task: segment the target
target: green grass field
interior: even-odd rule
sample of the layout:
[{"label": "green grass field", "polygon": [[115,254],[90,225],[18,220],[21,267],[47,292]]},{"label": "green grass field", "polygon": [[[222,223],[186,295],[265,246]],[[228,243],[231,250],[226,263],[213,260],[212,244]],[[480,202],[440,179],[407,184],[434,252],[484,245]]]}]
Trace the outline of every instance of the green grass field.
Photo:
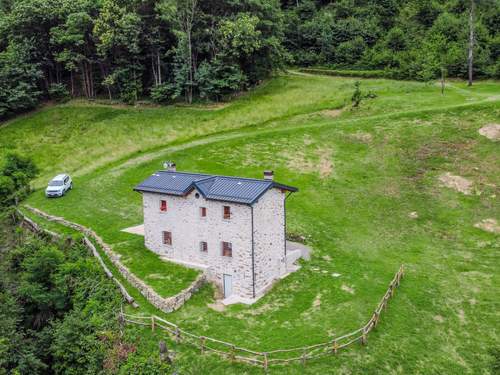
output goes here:
[{"label": "green grass field", "polygon": [[[32,155],[43,171],[36,185],[41,187],[50,176],[64,170],[74,175],[75,189],[62,199],[46,199],[41,189],[32,194],[26,203],[95,229],[120,254],[129,268],[164,295],[175,293],[195,277],[196,272],[163,262],[143,247],[142,238],[119,230],[142,222],[141,196],[131,188],[162,165],[163,160],[175,160],[179,170],[257,177],[266,169],[274,169],[277,180],[300,188],[288,201],[288,232],[306,235],[315,252],[302,269],[281,281],[254,306],[232,306],[219,313],[206,305],[213,302],[213,288],[206,286],[181,309],[167,317],[194,333],[213,336],[251,349],[268,350],[313,344],[361,326],[369,317],[400,264],[404,263],[408,273],[377,330],[370,335],[368,347],[354,346],[338,356],[310,362],[306,366],[272,367],[270,373],[353,373],[487,374],[493,371],[492,349],[499,348],[500,272],[498,235],[473,227],[487,217],[500,220],[499,204],[500,164],[499,144],[480,135],[477,130],[488,123],[500,123],[500,82],[481,82],[468,89],[463,82],[452,82],[443,97],[436,85],[385,80],[362,80],[362,90],[374,92],[378,97],[363,102],[358,110],[349,109],[354,79],[293,74],[276,78],[221,108],[185,107],[149,108],[108,107],[77,102],[43,109],[33,114],[19,118],[0,127],[0,152],[13,149]],[[231,363],[210,355],[202,357],[184,345],[175,345],[177,365],[188,373],[239,374],[262,373],[262,369]],[[137,342],[139,354],[156,355],[160,334],[133,327],[127,329],[127,336]],[[439,176],[447,172],[469,179],[474,184],[468,196],[440,184]],[[140,296],[141,312],[156,312]]]}]

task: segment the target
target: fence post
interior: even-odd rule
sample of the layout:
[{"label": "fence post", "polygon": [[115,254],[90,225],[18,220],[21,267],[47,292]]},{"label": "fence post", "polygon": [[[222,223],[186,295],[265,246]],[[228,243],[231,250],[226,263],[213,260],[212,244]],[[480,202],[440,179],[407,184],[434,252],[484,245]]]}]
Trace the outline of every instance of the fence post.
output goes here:
[{"label": "fence post", "polygon": [[333,343],[333,348],[332,346],[333,352],[336,356],[338,349],[338,344],[336,340]]},{"label": "fence post", "polygon": [[305,367],[306,365],[306,349],[304,349],[303,352],[301,361],[303,366]]},{"label": "fence post", "polygon": [[201,336],[200,339],[200,346],[201,354],[204,354],[205,350],[205,342],[206,338],[203,336]]},{"label": "fence post", "polygon": [[374,317],[374,327],[375,329],[378,324],[379,318],[379,313],[376,311],[375,310]]},{"label": "fence post", "polygon": [[181,336],[181,333],[179,327],[176,326],[175,333],[175,339],[177,343],[180,343],[181,339],[180,334]]},{"label": "fence post", "polygon": [[362,345],[366,345],[367,343],[367,336],[365,328],[365,326],[362,331],[361,342]]},{"label": "fence post", "polygon": [[268,353],[266,352],[263,353],[264,358],[263,365],[264,368],[267,372],[268,366]]},{"label": "fence post", "polygon": [[151,317],[151,326],[153,333],[155,330],[155,317],[153,314]]},{"label": "fence post", "polygon": [[234,361],[235,359],[235,345],[231,345],[231,350],[230,355],[231,361]]}]

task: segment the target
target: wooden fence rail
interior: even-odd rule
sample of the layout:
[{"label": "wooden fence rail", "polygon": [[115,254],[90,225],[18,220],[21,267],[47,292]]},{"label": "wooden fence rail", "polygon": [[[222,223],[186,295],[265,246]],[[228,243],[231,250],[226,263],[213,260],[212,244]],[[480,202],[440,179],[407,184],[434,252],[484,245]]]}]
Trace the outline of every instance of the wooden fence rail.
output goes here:
[{"label": "wooden fence rail", "polygon": [[[394,296],[395,290],[399,285],[404,274],[404,267],[402,264],[391,282],[386,292],[380,301],[369,320],[365,325],[352,332],[334,338],[328,341],[308,346],[275,350],[264,352],[251,350],[220,340],[206,336],[199,336],[184,330],[175,324],[155,315],[135,315],[127,314],[122,311],[118,314],[120,322],[146,326],[150,326],[152,330],[160,329],[169,334],[175,341],[190,344],[199,349],[202,354],[212,352],[233,361],[238,361],[261,366],[267,369],[270,364],[286,364],[298,361],[304,365],[310,360],[338,353],[338,351],[356,342],[366,345],[368,335],[379,323],[381,314],[387,307],[388,301]],[[114,277],[100,256],[92,242],[88,239],[87,235],[92,235],[94,232],[82,226],[69,222],[73,228],[84,233],[83,242],[98,260],[107,275],[116,283],[127,302],[137,306],[134,300],[119,281]],[[56,239],[61,239],[62,236],[41,227],[18,210],[26,225],[35,232],[42,233]],[[100,242],[100,237],[95,235]],[[31,211],[35,209],[28,207]],[[288,358],[283,355],[290,355]]]},{"label": "wooden fence rail", "polygon": [[146,326],[150,326],[152,330],[161,329],[178,342],[189,344],[199,349],[201,354],[212,352],[233,361],[238,361],[261,366],[266,370],[270,364],[286,364],[294,362],[299,362],[306,366],[307,361],[329,355],[336,355],[338,351],[359,341],[363,346],[367,344],[368,335],[379,323],[381,314],[386,308],[389,300],[394,296],[395,290],[399,285],[404,275],[404,268],[402,264],[390,283],[389,287],[366,324],[354,331],[334,338],[328,341],[308,346],[274,350],[265,352],[251,350],[220,340],[206,336],[199,336],[184,330],[175,324],[155,315],[133,315],[120,312],[119,317],[120,322]]}]

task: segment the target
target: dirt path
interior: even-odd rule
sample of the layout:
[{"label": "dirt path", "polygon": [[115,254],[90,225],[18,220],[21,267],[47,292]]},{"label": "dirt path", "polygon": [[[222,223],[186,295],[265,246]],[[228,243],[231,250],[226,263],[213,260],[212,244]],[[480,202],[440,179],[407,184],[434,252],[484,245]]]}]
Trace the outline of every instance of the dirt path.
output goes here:
[{"label": "dirt path", "polygon": [[[183,143],[163,146],[137,156],[108,164],[97,169],[107,170],[111,166],[111,171],[116,172],[126,168],[148,162],[158,158],[166,154],[181,151],[200,146],[212,144],[237,139],[250,137],[265,134],[273,134],[284,133],[296,130],[304,129],[316,129],[331,126],[334,124],[338,126],[346,126],[365,121],[386,119],[423,114],[478,105],[492,101],[487,99],[480,101],[425,109],[395,112],[390,114],[384,114],[344,119],[340,118],[336,119],[329,119],[319,123],[310,125],[295,125],[287,127],[269,128],[261,128],[251,125],[242,128],[209,135],[193,140],[187,141]],[[93,171],[81,169],[76,175],[84,175]],[[304,115],[303,114],[288,116],[291,118]]]}]

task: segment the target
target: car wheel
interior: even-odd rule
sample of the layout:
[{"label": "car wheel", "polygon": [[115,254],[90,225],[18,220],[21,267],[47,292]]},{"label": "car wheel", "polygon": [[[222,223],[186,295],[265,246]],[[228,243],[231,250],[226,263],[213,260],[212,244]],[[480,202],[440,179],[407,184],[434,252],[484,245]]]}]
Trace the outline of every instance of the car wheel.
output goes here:
[{"label": "car wheel", "polygon": [[72,189],[73,187],[72,183],[70,183],[70,185],[69,189]]}]

